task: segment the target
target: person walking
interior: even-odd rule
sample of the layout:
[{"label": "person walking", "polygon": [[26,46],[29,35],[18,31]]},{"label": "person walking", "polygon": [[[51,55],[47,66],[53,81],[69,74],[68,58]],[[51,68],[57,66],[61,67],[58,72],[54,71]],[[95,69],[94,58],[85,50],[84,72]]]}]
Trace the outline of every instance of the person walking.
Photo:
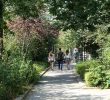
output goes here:
[{"label": "person walking", "polygon": [[55,59],[54,53],[51,51],[50,50],[48,57],[48,61],[52,70],[53,70]]},{"label": "person walking", "polygon": [[57,55],[58,67],[59,70],[62,70],[64,58],[64,54],[61,49],[60,47],[59,50],[59,51]]},{"label": "person walking", "polygon": [[67,65],[67,69],[70,70],[70,68],[71,56],[68,49],[67,51],[66,49],[65,60],[65,61]]},{"label": "person walking", "polygon": [[74,48],[74,54],[75,62],[77,63],[79,59],[79,53],[78,48]]}]

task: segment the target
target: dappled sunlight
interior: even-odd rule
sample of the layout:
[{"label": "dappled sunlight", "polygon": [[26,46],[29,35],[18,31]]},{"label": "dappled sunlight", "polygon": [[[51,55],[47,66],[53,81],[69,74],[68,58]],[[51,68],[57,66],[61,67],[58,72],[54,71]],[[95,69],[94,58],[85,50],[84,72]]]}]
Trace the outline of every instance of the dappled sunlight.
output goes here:
[{"label": "dappled sunlight", "polygon": [[[74,72],[74,67],[73,70],[68,70],[65,68],[61,71],[57,70],[57,67],[56,70],[52,71],[51,70],[48,72],[46,74],[39,83],[39,85],[38,83],[35,87],[34,86],[32,91],[31,91],[26,99],[27,100],[105,100],[106,95],[109,95],[107,94],[106,93],[106,92],[100,89],[91,89],[89,88],[85,89],[85,85],[82,81],[78,81],[77,78],[78,78],[76,74],[72,72]],[[108,90],[108,93],[110,93],[110,90]]]}]

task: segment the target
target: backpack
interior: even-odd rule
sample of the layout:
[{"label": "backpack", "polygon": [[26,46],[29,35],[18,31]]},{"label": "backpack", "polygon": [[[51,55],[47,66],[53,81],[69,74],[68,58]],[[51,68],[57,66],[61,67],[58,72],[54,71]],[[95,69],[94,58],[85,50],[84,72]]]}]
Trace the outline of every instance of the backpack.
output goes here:
[{"label": "backpack", "polygon": [[58,55],[58,60],[64,60],[64,56],[63,52],[59,52]]}]

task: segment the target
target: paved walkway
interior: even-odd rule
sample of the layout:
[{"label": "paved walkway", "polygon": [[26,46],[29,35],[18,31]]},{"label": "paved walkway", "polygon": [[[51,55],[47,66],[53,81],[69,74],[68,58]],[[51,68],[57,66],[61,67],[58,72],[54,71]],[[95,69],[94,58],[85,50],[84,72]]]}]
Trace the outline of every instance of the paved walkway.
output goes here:
[{"label": "paved walkway", "polygon": [[35,85],[32,90],[29,94],[25,100],[110,100],[110,89],[105,89],[103,90],[99,89],[95,89],[87,88],[83,82],[79,81],[79,79],[77,75],[76,76],[74,67],[72,70],[67,70],[66,67],[62,70],[64,71],[57,70],[57,69],[56,67],[54,71],[50,71],[46,73],[42,80],[41,80],[39,84]]}]

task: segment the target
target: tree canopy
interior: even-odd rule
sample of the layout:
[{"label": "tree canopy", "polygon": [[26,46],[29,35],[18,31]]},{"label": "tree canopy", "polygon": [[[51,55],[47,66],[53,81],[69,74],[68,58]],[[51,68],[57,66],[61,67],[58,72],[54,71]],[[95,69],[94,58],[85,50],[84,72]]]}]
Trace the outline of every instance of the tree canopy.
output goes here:
[{"label": "tree canopy", "polygon": [[56,19],[63,21],[64,23],[63,25],[65,29],[69,29],[72,28],[76,30],[80,28],[83,29],[87,28],[85,29],[93,30],[95,27],[95,25],[104,24],[109,23],[110,17],[110,0],[47,0],[49,5],[49,9],[52,14],[56,16]]},{"label": "tree canopy", "polygon": [[21,0],[23,1],[15,0],[7,0],[6,2],[5,0],[5,4],[4,7],[5,5],[5,10],[7,10],[12,13],[16,13],[15,14],[20,16],[23,17],[35,17],[39,16],[40,11],[43,9],[44,3],[43,4],[44,0]]}]

